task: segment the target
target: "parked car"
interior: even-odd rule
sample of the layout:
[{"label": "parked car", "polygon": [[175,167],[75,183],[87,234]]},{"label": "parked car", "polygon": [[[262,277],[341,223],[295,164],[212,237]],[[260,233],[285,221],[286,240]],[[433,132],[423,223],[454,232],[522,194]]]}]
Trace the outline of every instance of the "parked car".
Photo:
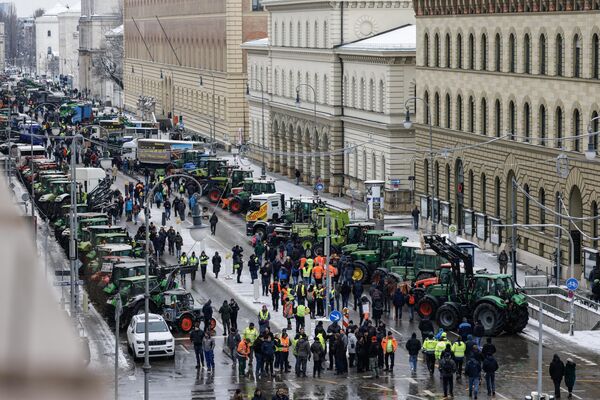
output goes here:
[{"label": "parked car", "polygon": [[[148,324],[149,326],[149,357],[165,357],[174,358],[175,354],[175,343],[174,338],[166,322],[160,315],[154,314],[149,314]],[[145,317],[143,313],[133,316],[127,330],[127,335],[128,349],[135,359],[143,358],[145,354]]]}]

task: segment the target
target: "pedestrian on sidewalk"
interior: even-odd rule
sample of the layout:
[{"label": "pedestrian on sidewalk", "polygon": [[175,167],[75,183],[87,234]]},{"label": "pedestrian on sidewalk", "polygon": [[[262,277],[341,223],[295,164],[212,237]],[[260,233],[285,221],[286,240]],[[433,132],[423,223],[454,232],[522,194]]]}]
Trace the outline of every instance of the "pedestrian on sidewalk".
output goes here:
[{"label": "pedestrian on sidewalk", "polygon": [[405,347],[409,354],[409,364],[412,375],[416,373],[418,357],[419,352],[421,349],[421,342],[417,339],[417,335],[413,332],[410,339],[406,342]]},{"label": "pedestrian on sidewalk", "polygon": [[215,279],[218,279],[218,275],[220,271],[221,267],[221,262],[222,260],[217,250],[214,255],[212,259],[212,266],[213,272],[215,275]]},{"label": "pedestrian on sidewalk", "polygon": [[[206,277],[208,262],[209,258],[206,254],[204,250],[203,250],[199,258],[199,262],[200,266],[202,281],[206,281]],[[194,281],[195,275],[195,274],[193,274],[192,278]]]},{"label": "pedestrian on sidewalk", "polygon": [[575,382],[576,382],[576,365],[571,358],[568,358],[565,367],[564,379],[568,390],[568,398],[572,398],[572,394]]},{"label": "pedestrian on sidewalk", "polygon": [[125,208],[126,218],[126,222],[130,222],[132,221],[133,207],[133,202],[132,200],[128,195],[125,200]]},{"label": "pedestrian on sidewalk", "polygon": [[246,375],[246,364],[250,355],[250,342],[248,338],[244,338],[244,339],[240,341],[237,347],[237,354],[238,364],[239,368],[238,369],[239,377],[242,377]]},{"label": "pedestrian on sidewalk", "polygon": [[372,336],[371,341],[369,347],[369,351],[368,355],[369,359],[369,369],[373,372],[375,372],[375,377],[379,379],[379,364],[378,362],[379,344],[376,336]]},{"label": "pedestrian on sidewalk", "polygon": [[501,274],[505,274],[507,273],[508,261],[508,256],[505,250],[503,249],[498,256],[498,260],[500,272]]},{"label": "pedestrian on sidewalk", "polygon": [[242,337],[249,340],[250,348],[250,352],[249,365],[252,365],[253,361],[252,362],[253,352],[252,345],[253,347],[254,343],[259,336],[259,332],[258,331],[255,327],[253,322],[250,322],[248,327],[244,329],[243,334],[242,332]]},{"label": "pedestrian on sidewalk", "polygon": [[181,199],[178,205],[178,214],[181,221],[185,221],[186,213],[186,205],[184,200],[182,199]]},{"label": "pedestrian on sidewalk", "polygon": [[313,360],[313,378],[317,377],[320,378],[322,370],[322,363],[325,357],[325,354],[323,348],[316,337],[310,347]]},{"label": "pedestrian on sidewalk", "polygon": [[307,334],[302,334],[298,340],[296,344],[297,355],[298,361],[298,368],[296,372],[296,377],[306,377],[306,369],[308,360],[311,358],[311,353],[310,344],[307,339]]},{"label": "pedestrian on sidewalk", "polygon": [[243,262],[241,254],[234,254],[233,257],[233,270],[236,275],[237,273],[237,283],[242,283],[241,279],[241,275],[243,270]]},{"label": "pedestrian on sidewalk", "polygon": [[191,277],[192,281],[195,281],[196,274],[198,267],[199,260],[194,251],[191,255],[189,258],[188,263],[190,267],[191,271]]},{"label": "pedestrian on sidewalk", "polygon": [[170,220],[171,210],[171,203],[167,196],[163,204],[165,216],[166,221]]},{"label": "pedestrian on sidewalk", "polygon": [[402,310],[405,302],[405,298],[400,287],[397,287],[394,292],[392,302],[394,306],[395,313],[394,314],[396,320],[401,320],[402,318]]},{"label": "pedestrian on sidewalk", "polygon": [[468,378],[469,398],[474,397],[472,398],[477,399],[481,377],[481,372],[482,368],[478,357],[472,357],[468,359],[465,368],[465,374]]},{"label": "pedestrian on sidewalk", "polygon": [[216,227],[219,219],[218,218],[216,214],[216,212],[213,212],[209,220],[210,224],[211,234],[212,235],[214,236],[216,233]]},{"label": "pedestrian on sidewalk", "polygon": [[210,324],[213,316],[212,301],[210,298],[203,306],[202,308],[202,312],[204,319],[204,330],[209,330],[210,328]]},{"label": "pedestrian on sidewalk", "polygon": [[273,341],[270,336],[266,336],[262,344],[262,350],[264,367],[264,371],[267,376],[272,378],[274,377],[274,373],[273,366],[274,368],[275,345]]},{"label": "pedestrian on sidewalk", "polygon": [[174,198],[172,205],[172,208],[174,212],[174,217],[176,218],[178,217],[179,205],[182,200],[179,199],[179,197],[175,196],[175,200]]},{"label": "pedestrian on sidewalk", "polygon": [[495,396],[495,374],[498,369],[498,365],[497,361],[491,353],[487,353],[483,362],[482,368],[485,374],[485,378],[487,391],[487,396]]},{"label": "pedestrian on sidewalk", "polygon": [[361,299],[363,292],[363,288],[362,284],[360,280],[357,280],[354,282],[353,289],[354,304],[353,307],[354,311],[357,311],[361,303]]},{"label": "pedestrian on sidewalk", "polygon": [[238,331],[237,318],[239,310],[239,306],[233,297],[230,301],[229,305],[231,310],[231,328]]},{"label": "pedestrian on sidewalk", "polygon": [[159,187],[158,191],[157,189],[154,196],[154,202],[159,210],[163,201],[163,194]]},{"label": "pedestrian on sidewalk", "polygon": [[214,373],[215,364],[214,361],[214,354],[215,342],[211,335],[210,330],[206,330],[204,339],[203,340],[203,346],[206,363],[208,372]]},{"label": "pedestrian on sidewalk", "polygon": [[565,365],[557,354],[554,354],[553,359],[549,367],[549,373],[552,380],[554,384],[555,398],[557,399],[561,397],[560,385],[565,374]]},{"label": "pedestrian on sidewalk", "polygon": [[204,366],[204,359],[203,344],[204,332],[200,330],[200,323],[196,322],[195,326],[190,335],[190,339],[194,346],[194,350],[196,358],[197,363],[196,365],[196,369],[199,369],[201,365]]},{"label": "pedestrian on sidewalk", "polygon": [[[270,276],[270,269],[271,267],[269,262],[266,262],[265,264],[260,267],[259,273],[261,277],[262,296],[268,296],[269,292]],[[277,312],[276,308],[273,310]]]},{"label": "pedestrian on sidewalk", "polygon": [[444,398],[448,398],[448,394],[453,398],[454,380],[454,374],[456,370],[456,366],[455,362],[452,358],[451,353],[444,353],[444,355],[440,361],[439,366],[440,373],[442,378],[444,394]]},{"label": "pedestrian on sidewalk", "polygon": [[232,368],[235,368],[237,358],[236,355],[236,351],[237,347],[241,340],[241,338],[238,332],[234,329],[230,329],[229,332],[227,336],[227,346],[229,350],[231,358],[232,358]]},{"label": "pedestrian on sidewalk", "polygon": [[416,205],[415,206],[411,213],[413,220],[413,227],[416,231],[417,230],[419,229],[419,221],[420,211]]},{"label": "pedestrian on sidewalk", "polygon": [[183,244],[183,239],[178,231],[177,233],[176,231],[175,240],[175,245],[176,253],[175,255],[177,260],[179,260],[181,256],[181,251]]},{"label": "pedestrian on sidewalk", "polygon": [[254,284],[254,280],[258,280],[258,273],[259,265],[256,254],[252,254],[248,262],[248,265],[251,278],[251,284]]},{"label": "pedestrian on sidewalk", "polygon": [[112,182],[116,182],[117,177],[118,173],[118,169],[116,165],[113,165],[112,168]]},{"label": "pedestrian on sidewalk", "polygon": [[259,311],[258,316],[259,331],[261,335],[263,334],[266,328],[270,328],[270,326],[269,322],[271,318],[270,313],[268,310],[266,305],[263,305],[261,310]]},{"label": "pedestrian on sidewalk", "polygon": [[228,331],[231,332],[231,309],[228,302],[224,300],[222,305],[218,311],[221,316],[222,321],[224,329],[224,335],[228,335]]},{"label": "pedestrian on sidewalk", "polygon": [[263,337],[259,335],[254,341],[251,349],[251,353],[253,353],[256,360],[255,375],[256,379],[259,379],[264,372],[264,359],[262,351],[262,345],[264,342]]},{"label": "pedestrian on sidewalk", "polygon": [[301,176],[301,174],[300,170],[296,168],[295,171],[294,176],[295,174],[296,185],[299,185],[300,180]]}]

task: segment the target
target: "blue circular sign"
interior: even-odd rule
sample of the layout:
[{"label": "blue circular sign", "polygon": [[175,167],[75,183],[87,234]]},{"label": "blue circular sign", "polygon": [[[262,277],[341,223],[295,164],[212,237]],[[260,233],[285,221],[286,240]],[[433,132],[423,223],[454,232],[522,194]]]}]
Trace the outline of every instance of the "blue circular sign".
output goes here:
[{"label": "blue circular sign", "polygon": [[315,185],[315,189],[318,191],[323,191],[324,189],[324,184],[322,183],[318,183]]},{"label": "blue circular sign", "polygon": [[568,278],[566,282],[566,286],[569,290],[574,291],[578,289],[579,285],[579,283],[577,279],[575,278]]},{"label": "blue circular sign", "polygon": [[331,322],[337,322],[341,320],[342,316],[342,315],[339,311],[335,310],[334,310],[330,313],[329,318]]}]

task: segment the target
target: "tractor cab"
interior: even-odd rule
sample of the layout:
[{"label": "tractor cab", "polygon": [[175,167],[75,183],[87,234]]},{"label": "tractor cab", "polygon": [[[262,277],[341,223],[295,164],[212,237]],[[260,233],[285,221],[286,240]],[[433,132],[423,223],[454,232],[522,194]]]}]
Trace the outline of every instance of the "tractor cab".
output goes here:
[{"label": "tractor cab", "polygon": [[365,244],[366,238],[366,233],[371,230],[375,229],[375,222],[357,222],[346,225],[346,245],[341,249],[344,254],[349,253],[355,251]]},{"label": "tractor cab", "polygon": [[162,309],[162,315],[166,322],[172,327],[176,328],[184,333],[189,333],[193,328],[195,324],[201,320],[202,316],[201,308],[195,307],[194,299],[191,293],[183,288],[179,288],[166,291],[162,294],[164,301],[164,305]]},{"label": "tractor cab", "polygon": [[378,238],[378,246],[372,250],[359,250],[350,254],[352,259],[354,268],[353,279],[362,281],[364,283],[372,278],[383,279],[387,274],[391,266],[397,265],[402,253],[402,244],[409,239],[403,236],[380,236]]}]

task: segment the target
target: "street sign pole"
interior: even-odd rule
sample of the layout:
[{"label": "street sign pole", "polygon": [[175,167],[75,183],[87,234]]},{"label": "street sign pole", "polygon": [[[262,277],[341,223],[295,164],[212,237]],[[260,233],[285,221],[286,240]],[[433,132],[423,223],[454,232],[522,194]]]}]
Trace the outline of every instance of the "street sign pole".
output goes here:
[{"label": "street sign pole", "polygon": [[330,291],[331,279],[329,267],[330,261],[330,251],[331,229],[331,220],[329,212],[326,216],[327,232],[324,243],[326,260],[325,264],[326,284],[325,296],[326,302],[325,308],[326,312],[325,315],[329,315],[330,309]]},{"label": "street sign pole", "polygon": [[575,291],[579,288],[579,283],[577,279],[572,277],[566,280],[566,286],[569,291],[568,294],[570,301],[569,329],[570,336],[574,336],[574,307]]}]

